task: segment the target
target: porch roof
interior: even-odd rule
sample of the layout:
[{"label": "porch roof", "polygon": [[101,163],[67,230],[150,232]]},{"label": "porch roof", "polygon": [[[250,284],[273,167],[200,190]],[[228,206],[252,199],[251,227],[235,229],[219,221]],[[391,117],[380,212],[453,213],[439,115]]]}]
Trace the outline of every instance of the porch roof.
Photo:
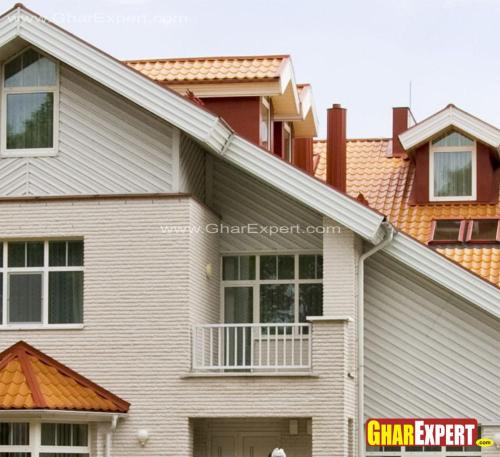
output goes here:
[{"label": "porch roof", "polygon": [[120,413],[127,413],[130,404],[123,400],[23,341],[20,341],[7,349],[0,354],[0,410],[32,410],[36,409]]}]

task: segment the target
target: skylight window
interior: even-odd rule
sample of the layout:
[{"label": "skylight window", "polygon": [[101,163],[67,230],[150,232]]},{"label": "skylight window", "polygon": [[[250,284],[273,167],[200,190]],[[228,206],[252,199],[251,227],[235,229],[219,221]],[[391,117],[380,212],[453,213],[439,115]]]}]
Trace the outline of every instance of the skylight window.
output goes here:
[{"label": "skylight window", "polygon": [[458,220],[446,220],[435,220],[432,224],[431,235],[429,243],[434,244],[482,244],[487,243],[492,244],[500,242],[500,219],[494,219]]},{"label": "skylight window", "polygon": [[438,220],[433,222],[433,225],[431,241],[439,243],[457,243],[463,241],[464,235],[464,229],[465,221],[457,220]]},{"label": "skylight window", "polygon": [[486,220],[474,220],[469,222],[467,237],[467,241],[473,243],[488,243],[500,241],[499,220]]},{"label": "skylight window", "polygon": [[474,140],[456,131],[451,131],[437,138],[431,142],[430,149],[430,201],[449,201],[472,200],[476,200],[476,145]]}]

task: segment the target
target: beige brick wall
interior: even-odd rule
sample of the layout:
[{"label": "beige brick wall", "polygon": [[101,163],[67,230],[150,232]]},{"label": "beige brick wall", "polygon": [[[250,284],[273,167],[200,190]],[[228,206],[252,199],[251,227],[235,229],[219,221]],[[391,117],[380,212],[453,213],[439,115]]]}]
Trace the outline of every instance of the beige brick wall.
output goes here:
[{"label": "beige brick wall", "polygon": [[[217,320],[219,297],[218,239],[214,235],[181,233],[162,234],[161,225],[202,224],[218,220],[209,210],[189,198],[149,199],[60,200],[31,202],[1,202],[0,238],[57,238],[81,235],[85,240],[84,330],[0,331],[0,349],[23,339],[132,403],[128,418],[120,422],[114,437],[114,455],[122,457],[165,456],[191,457],[193,442],[191,418],[208,418],[313,417],[312,447],[314,456],[345,455],[344,391],[346,380],[347,326],[342,322],[315,323],[313,331],[313,377],[227,377],[204,378],[190,377],[191,323]],[[136,437],[137,431],[144,428],[150,432],[150,440],[144,448],[139,447]],[[99,457],[104,454],[102,433],[94,443]],[[213,275],[209,278],[206,274],[207,263],[213,263]]]}]

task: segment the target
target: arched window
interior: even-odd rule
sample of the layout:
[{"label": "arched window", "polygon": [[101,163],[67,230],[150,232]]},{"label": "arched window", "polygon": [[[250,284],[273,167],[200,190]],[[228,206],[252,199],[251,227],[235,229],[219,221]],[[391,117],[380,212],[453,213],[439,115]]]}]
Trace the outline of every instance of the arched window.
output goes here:
[{"label": "arched window", "polygon": [[472,200],[476,200],[476,144],[474,140],[456,131],[450,131],[433,140],[430,145],[430,201],[449,201]]},{"label": "arched window", "polygon": [[56,140],[56,118],[58,102],[58,69],[56,63],[36,50],[28,48],[5,63],[3,69],[2,106],[2,152],[6,155],[31,155],[50,155],[55,152]]}]

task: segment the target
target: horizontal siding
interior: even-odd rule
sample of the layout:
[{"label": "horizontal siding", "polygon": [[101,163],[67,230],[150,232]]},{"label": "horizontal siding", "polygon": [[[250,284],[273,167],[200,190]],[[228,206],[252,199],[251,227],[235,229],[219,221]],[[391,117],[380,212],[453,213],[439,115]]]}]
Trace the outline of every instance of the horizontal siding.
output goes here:
[{"label": "horizontal siding", "polygon": [[57,156],[32,158],[0,158],[0,196],[98,194],[168,192],[172,190],[175,157],[174,153],[173,128],[151,116],[68,67],[61,65],[59,119],[59,146]]},{"label": "horizontal siding", "polygon": [[[215,159],[213,175],[213,209],[222,217],[222,224],[232,226],[244,227],[251,223],[260,226],[284,226],[289,227],[298,225],[302,228],[309,226],[322,226],[322,217],[317,213],[309,209],[280,192],[262,183],[230,165]],[[257,233],[250,234],[221,234],[221,250],[225,252],[289,251],[306,250],[322,250],[322,234],[305,234],[297,233],[272,235]]]},{"label": "horizontal siding", "polygon": [[500,417],[500,357],[500,322],[461,299],[444,291],[427,279],[384,255],[378,254],[367,262],[365,294],[366,298],[365,315],[366,415],[370,417],[474,417],[482,421],[498,421]]},{"label": "horizontal siding", "polygon": [[186,135],[182,135],[180,143],[179,185],[180,187],[180,192],[190,193],[194,195],[201,201],[205,201],[205,163],[206,153],[200,145]]}]

